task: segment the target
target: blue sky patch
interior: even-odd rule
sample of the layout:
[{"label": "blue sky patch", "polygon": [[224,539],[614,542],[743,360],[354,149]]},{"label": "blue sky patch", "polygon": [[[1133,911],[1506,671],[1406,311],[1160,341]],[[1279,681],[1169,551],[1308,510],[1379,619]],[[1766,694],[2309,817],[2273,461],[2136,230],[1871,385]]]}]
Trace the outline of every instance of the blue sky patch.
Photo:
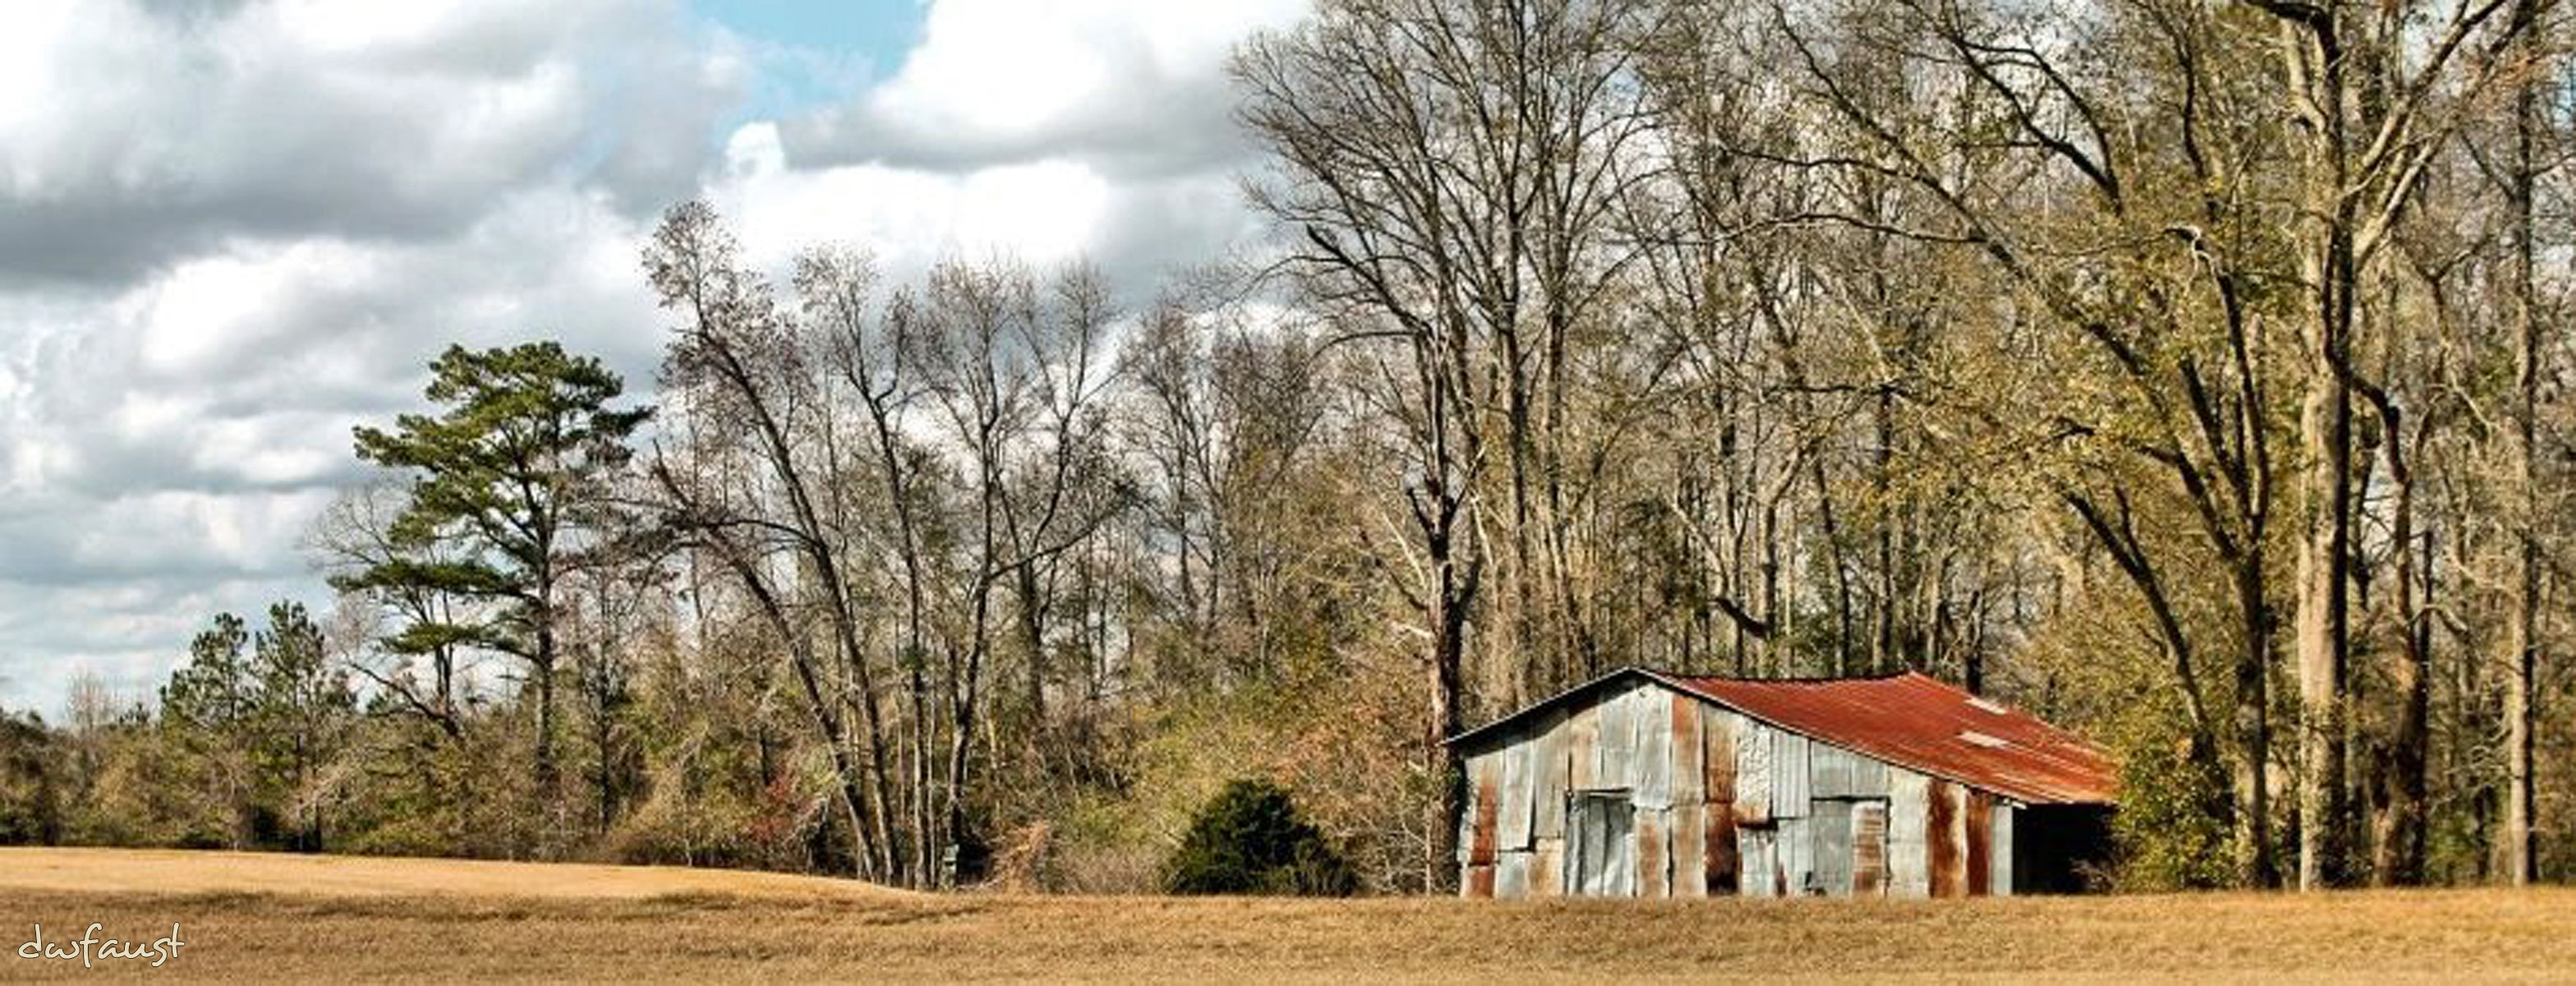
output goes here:
[{"label": "blue sky patch", "polygon": [[926,0],[691,0],[695,15],[753,44],[760,71],[744,106],[723,127],[724,131],[750,120],[776,119],[848,100],[889,76],[901,66],[904,56],[920,39],[927,6]]}]

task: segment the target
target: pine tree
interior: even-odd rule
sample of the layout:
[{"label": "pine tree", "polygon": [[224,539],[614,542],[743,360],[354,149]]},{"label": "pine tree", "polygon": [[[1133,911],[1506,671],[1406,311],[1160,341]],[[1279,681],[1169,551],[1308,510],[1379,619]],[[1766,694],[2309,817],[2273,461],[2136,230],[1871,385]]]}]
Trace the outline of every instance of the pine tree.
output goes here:
[{"label": "pine tree", "polygon": [[522,661],[535,696],[537,726],[532,768],[538,794],[551,807],[559,787],[555,689],[564,580],[596,559],[596,547],[617,514],[607,496],[612,479],[632,457],[626,439],[650,416],[650,408],[613,408],[623,381],[594,358],[570,354],[553,341],[482,351],[452,347],[435,361],[426,395],[442,413],[402,415],[391,429],[355,428],[356,452],[363,459],[411,474],[410,504],[394,522],[393,540],[412,552],[335,581],[344,590],[430,589],[485,603],[443,621],[420,620],[402,628],[385,643],[397,652],[421,654],[457,644],[505,653]]}]

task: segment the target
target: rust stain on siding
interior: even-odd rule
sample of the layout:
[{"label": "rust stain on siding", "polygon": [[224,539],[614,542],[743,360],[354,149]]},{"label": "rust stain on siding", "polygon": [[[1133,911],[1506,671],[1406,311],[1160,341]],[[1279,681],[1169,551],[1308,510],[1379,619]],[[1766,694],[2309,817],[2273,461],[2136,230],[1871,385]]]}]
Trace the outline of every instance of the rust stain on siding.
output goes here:
[{"label": "rust stain on siding", "polygon": [[1671,803],[1696,805],[1702,802],[1704,785],[1703,742],[1701,735],[1702,707],[1708,703],[1690,694],[1675,692],[1670,695],[1670,740],[1671,762],[1668,785]]},{"label": "rust stain on siding", "polygon": [[1670,810],[1671,822],[1670,840],[1672,857],[1670,867],[1673,897],[1704,896],[1708,892],[1705,875],[1705,810],[1703,805],[1695,803],[1677,804]]},{"label": "rust stain on siding", "polygon": [[1704,810],[1701,814],[1702,861],[1705,892],[1710,895],[1733,895],[1739,892],[1740,861],[1734,813],[1736,762],[1732,717],[1714,710],[1703,710],[1702,754]]},{"label": "rust stain on siding", "polygon": [[1883,893],[1886,880],[1887,805],[1883,802],[1864,801],[1855,804],[1852,815],[1853,891],[1854,895],[1873,896]]},{"label": "rust stain on siding", "polygon": [[1638,811],[1635,817],[1639,895],[1646,897],[1665,897],[1671,895],[1667,877],[1665,836],[1656,820],[1656,812]]},{"label": "rust stain on siding", "polygon": [[1704,879],[1707,893],[1712,896],[1734,895],[1739,892],[1739,870],[1740,864],[1737,835],[1731,812],[1721,806],[1706,813],[1703,855]]},{"label": "rust stain on siding", "polygon": [[1530,865],[1530,892],[1533,897],[1552,897],[1562,895],[1562,839],[1538,839],[1535,844]]},{"label": "rust stain on siding", "polygon": [[1703,793],[1706,803],[1732,806],[1736,798],[1736,773],[1737,761],[1732,724],[1722,713],[1710,712],[1711,721],[1703,731],[1702,776]]},{"label": "rust stain on siding", "polygon": [[1959,897],[1963,892],[1964,875],[1955,816],[1959,787],[1947,781],[1936,779],[1930,782],[1926,804],[1925,837],[1928,859],[1930,897]]},{"label": "rust stain on siding", "polygon": [[[1489,760],[1487,766],[1478,772],[1476,798],[1476,816],[1471,845],[1469,862],[1471,866],[1490,866],[1495,862],[1496,846],[1496,833],[1499,812],[1498,785]],[[1490,873],[1487,886],[1490,892]]]},{"label": "rust stain on siding", "polygon": [[1991,864],[1992,800],[1986,792],[1978,790],[1965,791],[1965,823],[1966,891],[1971,896],[1989,895],[1991,889]]},{"label": "rust stain on siding", "polygon": [[1494,896],[1495,876],[1494,866],[1488,865],[1476,865],[1469,868],[1467,883],[1467,895],[1471,897],[1490,898]]}]

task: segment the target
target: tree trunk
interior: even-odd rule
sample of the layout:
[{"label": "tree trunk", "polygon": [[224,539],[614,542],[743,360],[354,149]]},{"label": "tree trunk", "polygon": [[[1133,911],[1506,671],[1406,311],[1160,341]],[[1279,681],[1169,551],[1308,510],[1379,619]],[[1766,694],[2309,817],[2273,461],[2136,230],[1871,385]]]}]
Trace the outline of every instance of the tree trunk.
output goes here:
[{"label": "tree trunk", "polygon": [[2400,694],[2399,720],[2391,742],[2386,812],[2377,828],[2372,869],[2375,883],[2385,886],[2409,886],[2424,883],[2429,784],[2430,710],[2432,647],[2431,619],[2415,585],[2413,537],[2403,501],[2411,499],[2411,489],[2402,491],[2397,535],[2399,550],[2394,565],[2399,571],[2399,608],[2403,615],[2404,654],[2395,671]]},{"label": "tree trunk", "polygon": [[1015,570],[1014,584],[1018,599],[1016,618],[1022,646],[1026,651],[1025,685],[1030,721],[1030,740],[1042,744],[1047,730],[1046,685],[1049,676],[1045,637],[1044,616],[1035,561],[1023,558]]},{"label": "tree trunk", "polygon": [[1830,673],[1837,675],[1853,674],[1853,621],[1849,570],[1842,547],[1842,539],[1831,492],[1826,480],[1823,463],[1820,459],[1813,467],[1814,484],[1817,489],[1820,529],[1825,541],[1827,558],[1833,577],[1834,615],[1836,623],[1835,646],[1835,663]]},{"label": "tree trunk", "polygon": [[1460,731],[1461,666],[1463,662],[1466,609],[1473,588],[1462,581],[1449,541],[1449,531],[1444,529],[1433,538],[1432,563],[1438,580],[1429,615],[1434,631],[1431,649],[1426,772],[1438,790],[1427,817],[1429,839],[1425,863],[1425,892],[1435,894],[1450,892],[1458,886],[1457,833],[1465,803],[1465,778],[1447,741]]},{"label": "tree trunk", "polygon": [[[2515,103],[2515,157],[2510,188],[2515,255],[2512,259],[2516,322],[2516,378],[2507,485],[2515,491],[2513,571],[2504,639],[2505,677],[2506,776],[2502,861],[2507,883],[2524,886],[2536,877],[2533,691],[2537,660],[2542,562],[2535,526],[2541,521],[2536,444],[2541,343],[2537,293],[2534,280],[2535,72],[2518,87]],[[2536,51],[2531,31],[2535,0],[2522,0],[2513,11],[2525,54]]]},{"label": "tree trunk", "polygon": [[[2318,366],[2303,407],[2304,521],[2298,564],[2299,585],[2296,631],[2301,707],[2300,889],[2310,891],[2343,884],[2349,877],[2349,801],[2346,783],[2349,717],[2347,708],[2349,516],[2350,390],[2332,366]],[[2339,347],[2340,330],[2326,326],[2329,347]]]},{"label": "tree trunk", "polygon": [[2281,877],[2271,834],[2270,750],[2272,739],[2269,705],[2272,617],[2260,553],[2235,560],[2235,584],[2240,622],[2241,647],[2235,662],[2235,694],[2234,727],[2240,752],[2236,778],[2236,850],[2238,879],[2242,886],[2261,889],[2277,886]]},{"label": "tree trunk", "polygon": [[[541,814],[550,820],[558,802],[560,778],[556,755],[554,614],[550,603],[538,608],[535,622],[536,644],[531,671],[536,680],[538,698],[537,721],[534,754],[534,771]],[[541,599],[551,599],[551,586],[541,582],[538,591]]]}]

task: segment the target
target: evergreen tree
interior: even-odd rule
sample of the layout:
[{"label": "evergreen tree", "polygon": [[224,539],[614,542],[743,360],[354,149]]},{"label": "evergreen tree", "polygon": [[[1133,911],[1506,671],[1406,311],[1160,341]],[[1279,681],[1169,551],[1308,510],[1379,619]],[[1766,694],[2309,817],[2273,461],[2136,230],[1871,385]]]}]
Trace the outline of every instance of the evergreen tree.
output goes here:
[{"label": "evergreen tree", "polygon": [[570,354],[553,341],[480,351],[453,346],[435,361],[426,395],[442,412],[402,415],[392,429],[356,428],[356,453],[367,461],[404,471],[413,477],[408,507],[394,520],[393,540],[409,552],[334,582],[345,590],[429,589],[486,603],[445,620],[420,620],[403,627],[385,642],[397,652],[418,654],[457,644],[509,654],[524,663],[535,697],[537,724],[532,768],[538,795],[552,805],[559,785],[555,691],[562,603],[559,588],[568,576],[593,563],[602,532],[616,517],[607,495],[611,480],[632,456],[626,441],[651,410],[610,406],[622,393],[622,380],[594,358]]},{"label": "evergreen tree", "polygon": [[1287,792],[1273,784],[1255,780],[1238,780],[1228,785],[1197,817],[1179,849],[1167,864],[1164,882],[1170,892],[1180,894],[1271,894],[1313,896],[1347,896],[1356,890],[1356,878],[1346,860],[1321,831],[1301,816]]},{"label": "evergreen tree", "polygon": [[252,775],[244,741],[257,693],[246,652],[252,637],[243,619],[224,612],[191,642],[189,661],[175,669],[161,693],[161,728],[178,762],[169,765],[187,790],[172,802],[174,835],[183,844],[245,848],[252,842]]},{"label": "evergreen tree", "polygon": [[323,768],[335,757],[357,703],[346,672],[329,662],[323,634],[300,603],[280,602],[270,608],[268,628],[256,636],[250,675],[257,687],[249,721],[254,736],[250,754],[262,780],[264,815],[292,828],[279,833],[289,846],[300,851],[321,851],[324,797],[317,788]]}]

